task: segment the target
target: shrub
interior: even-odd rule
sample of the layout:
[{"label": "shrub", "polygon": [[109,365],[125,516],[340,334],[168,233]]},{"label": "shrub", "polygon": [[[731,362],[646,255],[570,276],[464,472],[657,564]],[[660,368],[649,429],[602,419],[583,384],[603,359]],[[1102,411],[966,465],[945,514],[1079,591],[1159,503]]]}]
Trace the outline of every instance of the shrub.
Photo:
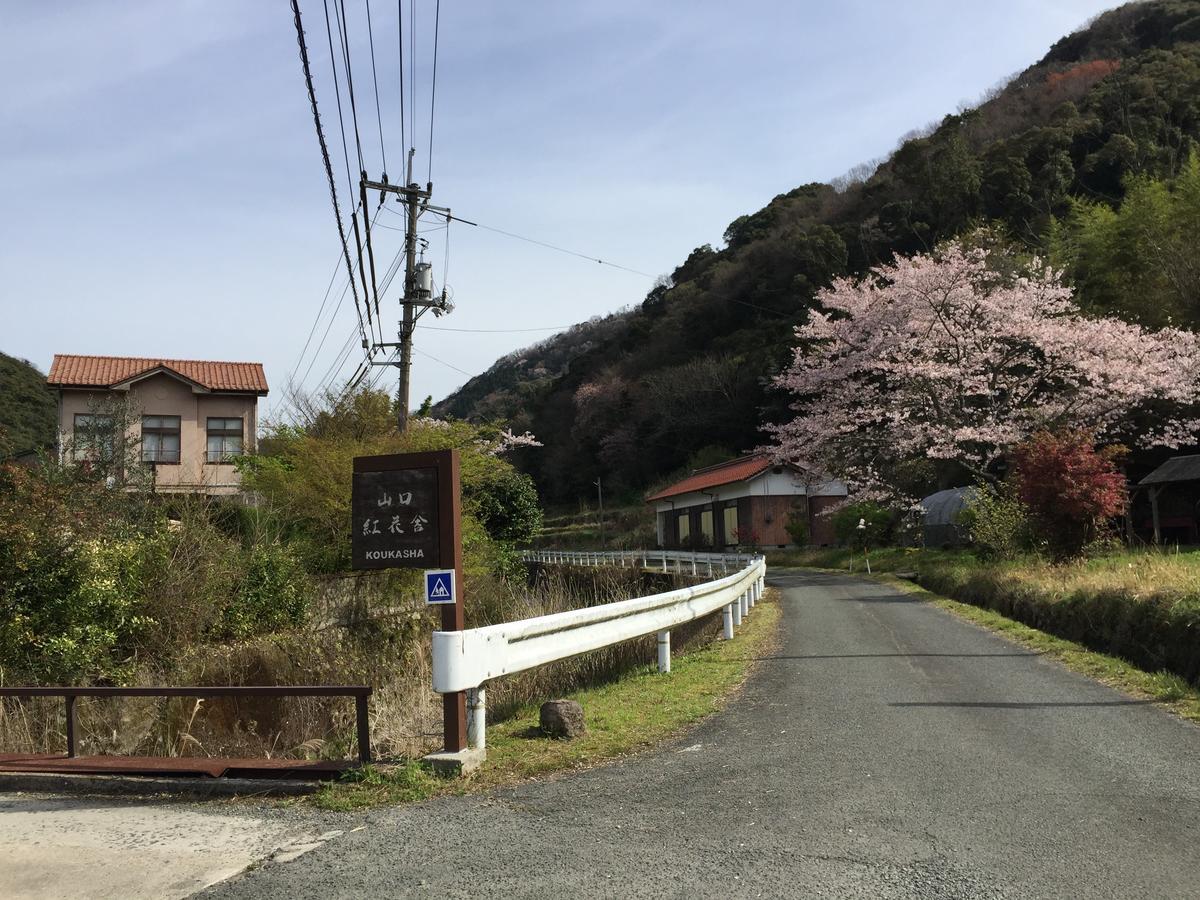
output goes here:
[{"label": "shrub", "polygon": [[1033,535],[1028,511],[1011,485],[979,484],[959,518],[959,524],[966,528],[977,555],[984,559],[1011,559],[1033,548]]},{"label": "shrub", "polygon": [[[839,543],[857,548],[884,546],[891,542],[895,524],[898,518],[895,511],[872,501],[859,501],[842,507],[831,515],[835,534]],[[858,526],[862,520],[866,527],[860,530]]]},{"label": "shrub", "polygon": [[476,516],[493,539],[527,545],[540,531],[543,517],[536,488],[531,478],[512,469],[496,467],[482,475],[466,488],[464,500],[471,505]]},{"label": "shrub", "polygon": [[278,543],[257,545],[245,553],[242,562],[244,573],[232,600],[224,607],[218,627],[219,635],[237,639],[298,626],[304,622],[311,587],[300,563],[288,549]]},{"label": "shrub", "polygon": [[125,676],[139,635],[151,622],[145,614],[140,587],[142,573],[141,536],[136,524],[115,515],[122,501],[95,484],[66,479],[58,483],[14,466],[0,468],[0,664],[7,676],[22,680],[65,682],[89,680],[119,680]]},{"label": "shrub", "polygon": [[806,507],[796,504],[790,511],[784,525],[785,530],[794,544],[798,547],[806,547],[809,543],[810,535]]},{"label": "shrub", "polygon": [[1105,520],[1119,514],[1124,508],[1126,500],[1125,481],[1114,462],[1124,449],[1112,447],[1097,452],[1091,434],[1077,430],[1065,430],[1055,433],[1042,431],[1015,449],[1015,482],[1018,496],[1029,511],[1037,536],[1043,540],[1055,559],[1062,560],[1080,556],[1087,545],[1096,539]]}]

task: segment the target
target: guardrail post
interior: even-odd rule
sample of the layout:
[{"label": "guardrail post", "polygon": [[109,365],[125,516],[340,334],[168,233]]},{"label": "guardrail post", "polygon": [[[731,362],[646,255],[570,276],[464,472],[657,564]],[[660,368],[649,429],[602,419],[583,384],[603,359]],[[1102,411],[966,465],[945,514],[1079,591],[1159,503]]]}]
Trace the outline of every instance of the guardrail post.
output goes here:
[{"label": "guardrail post", "polygon": [[742,617],[745,618],[748,616],[750,605],[749,601],[750,595],[750,590],[748,589],[742,593],[739,599],[739,603],[741,610]]},{"label": "guardrail post", "polygon": [[665,549],[662,556],[662,569],[663,573],[668,573],[668,557]]},{"label": "guardrail post", "polygon": [[486,749],[486,689],[482,686],[467,690],[467,740],[469,748],[482,750]]},{"label": "guardrail post", "polygon": [[356,716],[357,740],[360,762],[365,765],[372,761],[370,745],[368,708],[368,696],[359,694],[356,698]]},{"label": "guardrail post", "polygon": [[691,555],[692,573],[693,576],[697,576],[698,574],[696,555],[694,551]]},{"label": "guardrail post", "polygon": [[658,658],[657,656],[658,670],[661,673],[670,673],[671,666],[670,630],[658,631],[657,640]]},{"label": "guardrail post", "polygon": [[731,604],[733,611],[733,625],[738,628],[742,623],[742,599],[740,597]]},{"label": "guardrail post", "polygon": [[730,603],[723,607],[723,638],[726,640],[732,640],[734,636],[734,617],[733,608],[734,604]]},{"label": "guardrail post", "polygon": [[69,694],[65,696],[65,718],[66,748],[67,758],[74,758],[76,755],[75,730],[76,723],[75,704],[76,697]]}]

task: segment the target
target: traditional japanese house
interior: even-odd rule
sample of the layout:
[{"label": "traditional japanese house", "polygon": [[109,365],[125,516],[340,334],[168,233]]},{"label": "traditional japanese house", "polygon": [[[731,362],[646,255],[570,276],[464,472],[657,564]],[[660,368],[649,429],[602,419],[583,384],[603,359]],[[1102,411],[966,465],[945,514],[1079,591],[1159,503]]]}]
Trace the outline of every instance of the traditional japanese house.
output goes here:
[{"label": "traditional japanese house", "polygon": [[656,509],[658,545],[666,548],[725,549],[739,546],[784,547],[796,544],[798,538],[810,545],[824,546],[835,543],[832,521],[822,512],[842,502],[847,495],[846,485],[795,465],[775,463],[765,455],[752,455],[694,471],[690,476],[645,498]]}]

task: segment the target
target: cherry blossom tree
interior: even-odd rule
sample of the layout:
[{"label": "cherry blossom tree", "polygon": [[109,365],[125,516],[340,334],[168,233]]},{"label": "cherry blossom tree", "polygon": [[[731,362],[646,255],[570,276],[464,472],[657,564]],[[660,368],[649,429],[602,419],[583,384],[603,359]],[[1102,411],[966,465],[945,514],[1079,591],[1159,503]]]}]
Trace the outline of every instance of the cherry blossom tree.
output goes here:
[{"label": "cherry blossom tree", "polygon": [[877,268],[861,281],[839,279],[817,297],[824,308],[795,330],[798,343],[792,363],[775,381],[794,396],[795,419],[766,429],[776,438],[778,458],[818,466],[848,481],[863,496],[896,496],[888,475],[916,459],[955,462],[977,477],[993,480],[996,462],[1011,448],[1043,429],[1085,428],[1100,440],[1175,447],[1195,441],[1200,425],[1200,340],[1195,333],[1171,328],[1155,332],[1112,318],[1083,316],[1057,273],[1034,261],[1029,275],[1000,275],[989,266],[989,252],[949,244],[933,255],[920,255]]}]

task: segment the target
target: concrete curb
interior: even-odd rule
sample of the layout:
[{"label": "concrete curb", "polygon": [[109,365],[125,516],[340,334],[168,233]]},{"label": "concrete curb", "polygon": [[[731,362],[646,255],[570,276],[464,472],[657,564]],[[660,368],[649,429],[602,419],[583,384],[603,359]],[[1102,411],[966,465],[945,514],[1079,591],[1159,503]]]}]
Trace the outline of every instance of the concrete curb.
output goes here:
[{"label": "concrete curb", "polygon": [[121,796],[147,798],[166,794],[184,797],[206,798],[211,797],[262,797],[310,795],[319,791],[325,783],[290,779],[190,778],[171,778],[109,775],[80,775],[49,773],[0,773],[0,793],[56,793]]}]

